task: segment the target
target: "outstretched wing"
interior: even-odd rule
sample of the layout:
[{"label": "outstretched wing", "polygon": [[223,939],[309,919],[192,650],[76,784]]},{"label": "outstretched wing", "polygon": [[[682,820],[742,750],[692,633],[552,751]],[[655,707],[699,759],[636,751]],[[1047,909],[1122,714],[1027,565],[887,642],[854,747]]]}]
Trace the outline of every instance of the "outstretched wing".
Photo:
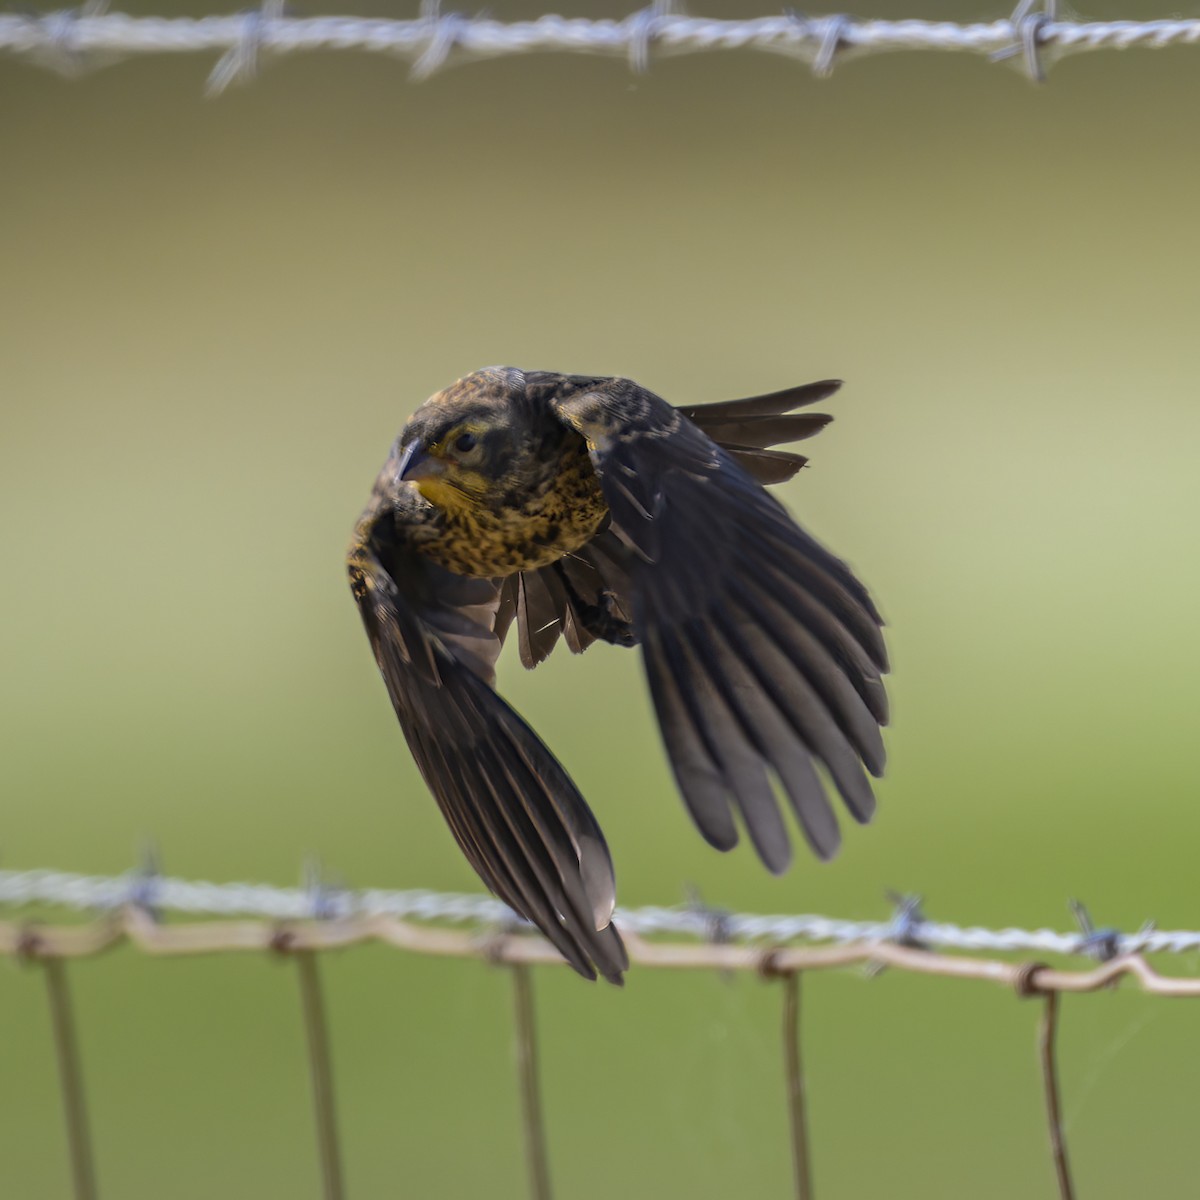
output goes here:
[{"label": "outstretched wing", "polygon": [[520,716],[493,690],[494,666],[501,644],[493,631],[501,593],[497,582],[458,577],[422,559],[398,541],[393,511],[376,501],[360,521],[348,558],[351,586],[388,692],[414,757],[462,851],[490,890],[540,929],[579,973],[594,980],[597,971],[617,984],[628,963],[619,934],[609,922],[615,899],[614,871],[604,837],[592,813],[563,768]]},{"label": "outstretched wing", "polygon": [[[680,411],[628,380],[614,379],[585,390],[566,389],[552,402],[561,419],[586,438],[612,515],[612,530],[629,548],[633,623],[669,757],[688,808],[706,839],[722,850],[739,840],[733,813],[737,809],[762,860],[774,872],[789,864],[792,850],[772,787],[772,775],[782,786],[810,845],[823,859],[835,853],[840,832],[816,767],[824,767],[855,820],[869,821],[876,803],[864,769],[877,776],[885,764],[881,732],[888,714],[881,676],[888,668],[878,611],[850,569],[797,526],[763,486]],[[755,414],[728,412],[729,424]]]},{"label": "outstretched wing", "polygon": [[[583,652],[597,638],[629,645],[633,635],[627,612],[628,579],[623,548],[614,534],[605,531],[580,550],[548,566],[518,573],[505,582],[505,599],[517,628],[522,665],[532,669],[545,659],[562,636],[573,653]],[[824,380],[762,395],[677,409],[760,483],[773,484],[791,479],[808,460],[803,455],[775,448],[814,436],[833,420],[828,414],[794,411],[827,399],[841,387],[841,380]],[[548,398],[560,390],[564,377],[545,373],[527,374]],[[608,378],[568,377],[567,382],[572,391],[607,384]]]}]

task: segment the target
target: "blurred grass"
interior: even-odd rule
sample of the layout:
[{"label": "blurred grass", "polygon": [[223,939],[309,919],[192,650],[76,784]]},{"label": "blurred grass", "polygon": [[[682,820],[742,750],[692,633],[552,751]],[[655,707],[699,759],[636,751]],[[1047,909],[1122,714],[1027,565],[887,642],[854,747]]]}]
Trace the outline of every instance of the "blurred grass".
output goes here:
[{"label": "blurred grass", "polygon": [[[6,865],[121,871],[153,836],[172,874],[292,882],[312,851],[354,884],[476,888],[409,762],[345,589],[340,552],[390,438],[425,394],[483,363],[630,374],[677,402],[724,398],[832,374],[849,381],[787,502],[869,580],[891,622],[896,720],[879,818],[827,869],[805,860],[775,881],[744,852],[715,856],[691,830],[670,786],[634,657],[602,649],[525,674],[505,660],[501,686],[568,764],[601,815],[618,864],[623,903],[675,902],[693,882],[713,904],[877,916],[885,886],[924,890],[931,915],[994,924],[1066,924],[1065,897],[1083,895],[1101,923],[1195,926],[1193,765],[1196,442],[1194,51],[1072,58],[1040,90],[975,60],[907,56],[848,65],[822,85],[788,62],[727,54],[666,61],[634,79],[620,62],[549,57],[474,65],[411,87],[395,63],[329,54],[271,64],[256,84],[206,104],[201,60],[134,62],[69,83],[9,60],[1,68],[0,337],[0,663],[0,837]],[[622,994],[546,970],[537,974],[551,1146],[563,1196],[787,1194],[777,990],[758,982],[636,972]],[[105,1196],[316,1194],[294,972],[257,958],[150,964],[125,951],[73,969]],[[820,976],[805,988],[817,1182],[823,1195],[1052,1196],[1032,1046],[1036,1009],[1000,992],[942,981]],[[325,959],[351,1195],[522,1195],[506,977],[476,965],[410,960],[373,948]],[[1065,1001],[1062,1061],[1071,1146],[1083,1196],[1175,1191],[1190,1174],[1190,1009],[1118,993]],[[41,986],[33,971],[0,963],[0,1189],[30,1200],[62,1196],[66,1180]]]}]

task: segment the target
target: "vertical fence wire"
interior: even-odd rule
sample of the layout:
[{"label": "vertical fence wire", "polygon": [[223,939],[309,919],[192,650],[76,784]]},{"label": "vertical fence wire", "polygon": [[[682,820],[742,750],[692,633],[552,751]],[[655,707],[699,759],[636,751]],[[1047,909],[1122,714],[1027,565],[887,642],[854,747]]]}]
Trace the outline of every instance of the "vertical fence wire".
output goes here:
[{"label": "vertical fence wire", "polygon": [[1038,1043],[1044,1090],[1047,1122],[1052,1156],[1061,1200],[1074,1200],[1074,1191],[1061,1119],[1061,1108],[1056,1051],[1059,996],[1055,991],[1045,993],[1043,1013],[1039,1028]]},{"label": "vertical fence wire", "polygon": [[315,952],[309,950],[293,951],[297,967],[308,1053],[315,1123],[324,1200],[344,1200],[345,1195],[340,1145],[338,1138],[332,1068],[326,1015]]},{"label": "vertical fence wire", "polygon": [[97,1188],[85,1099],[80,1055],[65,967],[61,959],[46,956],[42,962],[61,1092],[74,1200],[96,1200]]},{"label": "vertical fence wire", "polygon": [[792,1153],[795,1200],[813,1200],[811,1164],[807,1126],[807,1111],[800,1028],[801,1008],[801,985],[800,972],[790,972],[782,975],[783,1001],[782,1033],[788,1107],[790,1144]]},{"label": "vertical fence wire", "polygon": [[530,1200],[552,1200],[552,1196],[539,1079],[535,1016],[530,972],[527,964],[520,963],[512,965],[515,1039],[525,1151]]}]

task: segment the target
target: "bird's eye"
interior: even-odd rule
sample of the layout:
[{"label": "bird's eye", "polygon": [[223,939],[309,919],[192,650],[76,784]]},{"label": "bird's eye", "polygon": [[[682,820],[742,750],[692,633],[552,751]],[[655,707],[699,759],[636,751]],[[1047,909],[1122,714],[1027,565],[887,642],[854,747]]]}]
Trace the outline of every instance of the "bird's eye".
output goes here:
[{"label": "bird's eye", "polygon": [[457,451],[463,453],[468,453],[474,449],[477,444],[477,440],[474,434],[466,432],[458,436],[454,442],[454,446]]}]

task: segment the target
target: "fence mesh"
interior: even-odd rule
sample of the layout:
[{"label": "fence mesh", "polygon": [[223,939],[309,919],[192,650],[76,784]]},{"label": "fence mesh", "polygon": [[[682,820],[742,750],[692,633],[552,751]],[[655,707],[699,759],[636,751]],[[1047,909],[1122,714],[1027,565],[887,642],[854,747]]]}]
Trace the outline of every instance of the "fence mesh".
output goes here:
[{"label": "fence mesh", "polygon": [[[329,1035],[318,964],[320,952],[372,941],[417,954],[481,959],[510,971],[513,983],[513,1025],[529,1190],[532,1200],[549,1200],[552,1191],[538,1077],[537,1032],[531,965],[562,963],[557,951],[502,904],[492,898],[425,891],[349,890],[310,871],[302,888],[166,878],[151,864],[122,876],[87,876],[49,870],[0,871],[0,910],[12,910],[0,924],[0,953],[43,969],[76,1200],[95,1200],[97,1193],[84,1086],[67,973],[68,963],[126,944],[151,957],[258,951],[294,960],[305,1031],[318,1157],[325,1200],[345,1197]],[[802,977],[806,972],[857,967],[873,973],[885,968],[941,978],[974,979],[1007,987],[1018,997],[1042,1002],[1036,1043],[1051,1161],[1061,1198],[1075,1195],[1063,1132],[1056,1052],[1060,994],[1098,992],[1130,976],[1147,994],[1200,997],[1200,977],[1160,973],[1147,957],[1200,949],[1200,931],[1159,931],[1149,924],[1133,934],[1094,926],[1084,907],[1074,903],[1077,931],[970,928],[928,920],[915,897],[893,897],[894,910],[887,920],[866,923],[812,915],[758,915],[725,911],[702,904],[618,910],[615,920],[626,940],[634,969],[748,970],[779,984],[782,995],[780,1058],[792,1161],[794,1197],[812,1200],[800,1026]],[[30,907],[40,918],[51,908],[86,912],[87,920],[53,924],[30,916]],[[1023,957],[1032,954],[1061,956],[1061,966]]]}]

